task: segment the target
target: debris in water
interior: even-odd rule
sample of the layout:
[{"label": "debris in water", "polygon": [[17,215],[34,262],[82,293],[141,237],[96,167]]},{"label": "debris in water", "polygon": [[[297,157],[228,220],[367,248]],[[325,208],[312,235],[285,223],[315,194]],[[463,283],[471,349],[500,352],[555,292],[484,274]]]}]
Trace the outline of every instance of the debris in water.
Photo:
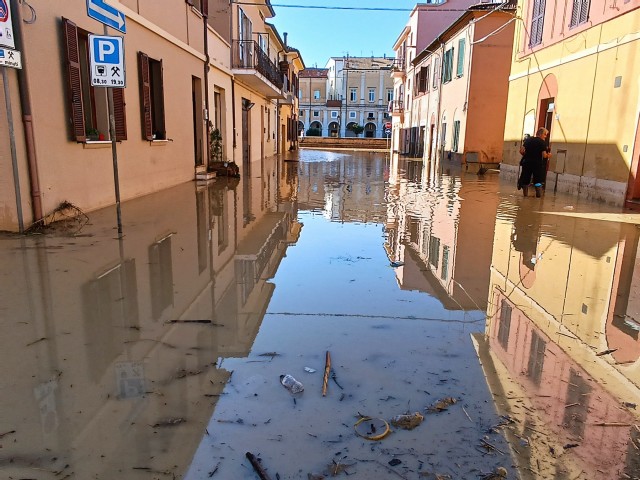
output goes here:
[{"label": "debris in water", "polygon": [[174,418],[159,422],[151,426],[155,428],[157,427],[174,426],[187,421],[183,418]]},{"label": "debris in water", "polygon": [[308,373],[315,373],[316,371],[315,369],[308,367],[304,367],[304,371]]},{"label": "debris in water", "polygon": [[411,430],[421,424],[424,418],[419,412],[416,412],[412,414],[403,414],[394,416],[390,421],[393,426],[404,429]]},{"label": "debris in water", "polygon": [[287,374],[280,376],[280,382],[289,392],[293,394],[297,394],[303,392],[304,390],[303,384],[295,379],[292,375]]},{"label": "debris in water", "polygon": [[457,399],[450,397],[445,397],[432,405],[426,408],[427,413],[436,413],[447,410],[450,405],[457,403]]},{"label": "debris in water", "polygon": [[392,261],[390,264],[392,268],[400,267],[404,265],[404,262],[400,261]]},{"label": "debris in water", "polygon": [[261,480],[271,480],[269,476],[264,469],[260,463],[260,459],[259,459],[254,455],[250,452],[246,452],[246,457],[250,462],[256,472]]},{"label": "debris in water", "polygon": [[605,350],[596,354],[596,356],[601,356],[613,353],[614,352],[618,350],[616,349],[608,349],[606,350]]},{"label": "debris in water", "polygon": [[373,418],[366,416],[361,416],[361,418],[355,423],[354,428],[357,435],[370,440],[381,440],[390,433],[390,426],[385,420],[378,418]]},{"label": "debris in water", "polygon": [[394,458],[387,463],[392,466],[396,466],[402,463],[402,461],[396,458]]}]

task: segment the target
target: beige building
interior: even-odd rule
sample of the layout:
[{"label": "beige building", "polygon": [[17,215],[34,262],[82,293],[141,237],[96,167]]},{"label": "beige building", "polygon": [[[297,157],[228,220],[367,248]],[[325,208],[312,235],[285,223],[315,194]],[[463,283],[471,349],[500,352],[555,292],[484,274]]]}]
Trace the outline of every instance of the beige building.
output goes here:
[{"label": "beige building", "polygon": [[[83,0],[44,2],[35,7],[33,18],[29,9],[15,1],[11,2],[17,49],[22,52],[22,70],[8,70],[2,105],[10,104],[13,115],[0,114],[0,186],[0,230],[22,230],[55,210],[63,202],[69,202],[87,212],[116,203],[113,156],[117,155],[118,191],[124,201],[197,178],[210,178],[214,165],[210,158],[209,133],[217,128],[221,136],[221,152],[216,160],[237,162],[242,176],[260,168],[264,158],[296,146],[292,130],[297,114],[297,72],[304,67],[300,52],[287,46],[273,26],[264,21],[275,16],[269,0],[258,1],[255,5],[236,5],[223,0],[110,0],[108,4],[120,11],[126,22],[126,34],[110,29],[107,34],[123,36],[125,88],[108,89],[91,85],[91,65],[89,61],[89,34],[104,34],[106,27],[87,15],[87,3]],[[112,149],[109,116],[109,89],[113,92],[116,149]]]},{"label": "beige building", "polygon": [[390,76],[393,59],[385,57],[331,57],[324,68],[309,69],[301,74],[305,80],[301,86],[300,109],[300,129],[306,131],[310,128],[321,130],[321,136],[342,137],[353,137],[357,135],[348,127],[355,125],[364,126],[363,137],[374,138],[385,138],[385,127],[390,126],[391,119],[387,108],[393,97],[393,81]]}]

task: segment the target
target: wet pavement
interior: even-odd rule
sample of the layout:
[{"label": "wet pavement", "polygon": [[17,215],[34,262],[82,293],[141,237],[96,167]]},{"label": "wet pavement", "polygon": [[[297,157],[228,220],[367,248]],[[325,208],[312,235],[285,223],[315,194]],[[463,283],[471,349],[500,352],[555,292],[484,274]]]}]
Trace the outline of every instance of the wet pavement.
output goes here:
[{"label": "wet pavement", "polygon": [[[220,179],[210,184],[189,183],[122,204],[124,238],[117,239],[113,207],[53,225],[37,235],[0,235],[0,362],[0,479],[258,479],[306,479],[345,477],[360,479],[458,479],[495,478],[550,479],[640,478],[639,375],[638,216],[551,192],[541,199],[524,197],[494,171],[477,176],[444,164],[425,169],[421,162],[366,152],[299,151],[283,159],[265,159],[241,179]],[[302,382],[305,392],[292,395],[279,383],[285,373]],[[391,419],[410,414],[412,430]]]}]

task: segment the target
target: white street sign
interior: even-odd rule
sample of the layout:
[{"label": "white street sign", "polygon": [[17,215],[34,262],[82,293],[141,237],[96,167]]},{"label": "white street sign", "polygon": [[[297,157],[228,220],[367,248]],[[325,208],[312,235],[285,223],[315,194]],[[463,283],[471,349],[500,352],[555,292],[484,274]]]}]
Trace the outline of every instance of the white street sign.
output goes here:
[{"label": "white street sign", "polygon": [[13,49],[15,46],[13,35],[13,31],[12,24],[9,0],[0,0],[0,46],[5,46]]},{"label": "white street sign", "polygon": [[4,48],[0,48],[0,66],[22,69],[21,56],[20,51]]},{"label": "white street sign", "polygon": [[118,88],[124,88],[126,84],[125,77],[124,52],[124,44],[123,37],[117,36],[93,35],[89,35],[90,64],[91,76],[91,86]]}]

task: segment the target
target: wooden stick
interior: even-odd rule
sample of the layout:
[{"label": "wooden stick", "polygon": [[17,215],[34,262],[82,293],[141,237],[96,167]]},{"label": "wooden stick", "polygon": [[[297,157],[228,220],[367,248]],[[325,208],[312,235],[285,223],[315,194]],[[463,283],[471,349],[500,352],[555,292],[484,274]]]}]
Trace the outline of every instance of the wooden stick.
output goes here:
[{"label": "wooden stick", "polygon": [[328,350],[326,353],[326,357],[324,375],[323,379],[322,396],[326,396],[326,394],[328,383],[329,375],[331,368],[331,362],[330,353]]},{"label": "wooden stick", "polygon": [[259,462],[259,460],[250,452],[246,452],[246,458],[248,459],[261,480],[271,480],[269,476],[265,471]]}]

